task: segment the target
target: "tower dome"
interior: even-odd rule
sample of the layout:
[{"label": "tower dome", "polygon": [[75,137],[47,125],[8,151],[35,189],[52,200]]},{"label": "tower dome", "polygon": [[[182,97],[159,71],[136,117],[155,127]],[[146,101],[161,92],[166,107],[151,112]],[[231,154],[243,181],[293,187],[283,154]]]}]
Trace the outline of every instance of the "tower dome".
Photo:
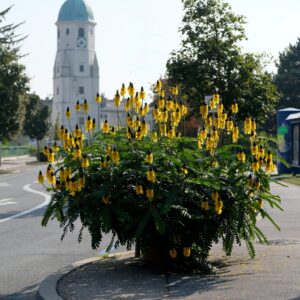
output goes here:
[{"label": "tower dome", "polygon": [[94,20],[93,12],[85,0],[66,0],[59,11],[58,20],[56,21],[61,22],[78,21],[93,22]]}]

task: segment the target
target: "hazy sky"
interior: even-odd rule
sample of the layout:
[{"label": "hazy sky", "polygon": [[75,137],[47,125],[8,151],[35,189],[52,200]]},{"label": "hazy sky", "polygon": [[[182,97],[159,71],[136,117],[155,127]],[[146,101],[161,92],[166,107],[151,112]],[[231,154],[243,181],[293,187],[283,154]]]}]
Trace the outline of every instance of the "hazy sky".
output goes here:
[{"label": "hazy sky", "polygon": [[[110,98],[123,82],[127,83],[132,80],[138,88],[141,84],[146,88],[165,72],[165,64],[171,51],[179,48],[180,38],[178,31],[182,17],[182,5],[180,0],[87,0],[93,10],[97,24],[96,39],[96,50],[100,66],[100,90]],[[0,0],[0,11],[14,4],[7,21],[15,23],[25,21],[25,23],[18,32],[29,36],[23,43],[22,52],[28,54],[22,61],[26,66],[28,74],[31,78],[31,89],[42,97],[52,96],[52,71],[56,49],[56,22],[59,10],[65,0]],[[271,54],[276,58],[280,52],[291,43],[295,43],[300,33],[300,0],[228,0],[234,11],[247,17],[246,33],[249,40],[243,44],[245,50],[255,52],[266,52]]]}]

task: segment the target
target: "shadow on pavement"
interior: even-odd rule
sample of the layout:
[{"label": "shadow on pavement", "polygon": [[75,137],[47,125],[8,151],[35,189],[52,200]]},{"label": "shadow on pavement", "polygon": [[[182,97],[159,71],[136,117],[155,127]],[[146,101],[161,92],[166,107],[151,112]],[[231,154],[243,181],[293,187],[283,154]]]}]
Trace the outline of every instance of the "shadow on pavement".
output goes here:
[{"label": "shadow on pavement", "polygon": [[34,285],[27,287],[15,293],[4,295],[0,295],[0,299],[3,300],[35,300],[36,298],[36,293],[38,289],[39,285]]}]

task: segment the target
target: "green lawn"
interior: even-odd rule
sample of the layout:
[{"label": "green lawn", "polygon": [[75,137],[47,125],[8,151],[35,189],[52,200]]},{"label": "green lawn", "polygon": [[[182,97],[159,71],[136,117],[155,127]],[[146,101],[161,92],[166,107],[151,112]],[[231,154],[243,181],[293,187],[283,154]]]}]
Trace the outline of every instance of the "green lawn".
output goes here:
[{"label": "green lawn", "polygon": [[299,176],[295,177],[297,176],[290,176],[292,177],[281,178],[280,180],[285,182],[288,183],[296,185],[300,185],[300,178]]}]

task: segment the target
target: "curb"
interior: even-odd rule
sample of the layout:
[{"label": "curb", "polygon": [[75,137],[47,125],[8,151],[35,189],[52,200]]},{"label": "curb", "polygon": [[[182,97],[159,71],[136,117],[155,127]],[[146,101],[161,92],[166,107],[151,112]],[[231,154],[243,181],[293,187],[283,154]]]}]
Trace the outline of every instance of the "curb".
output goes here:
[{"label": "curb", "polygon": [[[64,276],[78,268],[84,265],[103,259],[103,257],[99,256],[101,257],[94,257],[82,260],[75,262],[68,266],[50,275],[43,280],[39,286],[35,299],[40,300],[63,300],[63,298],[57,294],[57,285],[58,283]],[[131,252],[122,252],[120,253],[108,254],[107,257],[111,257],[122,256],[122,255],[130,253]]]}]

